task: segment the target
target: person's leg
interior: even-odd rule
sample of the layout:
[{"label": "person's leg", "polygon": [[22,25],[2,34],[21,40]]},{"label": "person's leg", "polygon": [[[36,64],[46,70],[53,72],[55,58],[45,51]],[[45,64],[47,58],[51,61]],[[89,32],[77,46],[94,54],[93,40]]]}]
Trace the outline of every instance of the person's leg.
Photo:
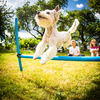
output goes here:
[{"label": "person's leg", "polygon": [[72,54],[68,54],[68,56],[74,56]]},{"label": "person's leg", "polygon": [[94,52],[92,52],[91,55],[91,57],[95,56]]},{"label": "person's leg", "polygon": [[78,55],[81,56],[86,56],[84,54],[80,54],[82,55]]},{"label": "person's leg", "polygon": [[97,53],[96,51],[95,53],[98,58],[99,54],[98,51]]}]

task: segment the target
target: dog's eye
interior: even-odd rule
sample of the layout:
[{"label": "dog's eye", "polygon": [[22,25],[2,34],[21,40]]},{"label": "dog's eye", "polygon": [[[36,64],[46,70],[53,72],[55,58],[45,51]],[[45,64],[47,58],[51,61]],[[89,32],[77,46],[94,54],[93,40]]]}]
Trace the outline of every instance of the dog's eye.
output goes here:
[{"label": "dog's eye", "polygon": [[46,12],[46,14],[50,14],[50,12]]}]

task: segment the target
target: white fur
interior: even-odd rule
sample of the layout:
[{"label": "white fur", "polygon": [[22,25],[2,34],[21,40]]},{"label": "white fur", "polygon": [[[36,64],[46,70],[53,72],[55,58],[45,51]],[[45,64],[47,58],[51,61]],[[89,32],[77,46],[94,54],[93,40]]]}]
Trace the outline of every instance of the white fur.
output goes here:
[{"label": "white fur", "polygon": [[43,27],[45,28],[45,32],[41,42],[40,42],[36,48],[36,51],[33,57],[33,59],[37,59],[39,55],[41,55],[45,49],[47,44],[49,44],[49,49],[45,52],[41,58],[41,59],[40,63],[43,64],[44,64],[49,60],[51,59],[56,55],[57,51],[57,47],[61,46],[62,45],[65,49],[65,47],[70,45],[71,43],[71,33],[75,32],[75,30],[76,30],[79,23],[78,19],[75,19],[73,24],[71,28],[66,32],[65,31],[61,32],[58,32],[56,25],[57,20],[58,22],[59,16],[59,6],[58,6],[53,10],[47,10],[39,12],[36,16],[35,19],[38,25]]}]

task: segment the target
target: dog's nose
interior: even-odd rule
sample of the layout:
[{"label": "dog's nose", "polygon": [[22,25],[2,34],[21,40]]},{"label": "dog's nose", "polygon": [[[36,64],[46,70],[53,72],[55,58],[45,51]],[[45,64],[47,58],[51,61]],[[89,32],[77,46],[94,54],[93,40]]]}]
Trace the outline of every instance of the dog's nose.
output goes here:
[{"label": "dog's nose", "polygon": [[41,12],[37,12],[38,16],[40,13]]}]

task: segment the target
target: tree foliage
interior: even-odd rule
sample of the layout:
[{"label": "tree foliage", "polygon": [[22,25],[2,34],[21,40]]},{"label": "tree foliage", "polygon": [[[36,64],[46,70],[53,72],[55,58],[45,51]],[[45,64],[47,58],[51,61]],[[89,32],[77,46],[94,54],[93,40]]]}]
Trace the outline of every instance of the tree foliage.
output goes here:
[{"label": "tree foliage", "polygon": [[[71,27],[73,23],[75,18],[77,18],[78,19],[80,23],[76,32],[72,33],[72,38],[76,40],[77,41],[81,42],[84,47],[84,50],[88,49],[87,48],[88,43],[90,43],[91,39],[94,38],[100,43],[100,20],[99,20],[95,17],[95,13],[99,13],[100,15],[100,0],[88,0],[88,6],[90,9],[83,8],[82,10],[76,10],[70,11],[64,10],[69,14],[66,16],[61,13],[60,14],[60,18],[57,23],[58,30],[61,31],[66,31]],[[59,5],[60,7],[66,9],[68,5],[68,0],[38,0],[35,4],[30,6],[30,2],[28,0],[22,7],[18,7],[16,10],[16,15],[18,18],[18,25],[20,30],[25,30],[35,37],[35,39],[33,38],[32,40],[32,38],[28,40],[29,39],[22,39],[20,40],[20,44],[21,48],[25,48],[30,47],[28,48],[35,47],[37,44],[36,39],[41,39],[41,38],[43,35],[45,30],[37,25],[36,21],[35,20],[35,16],[38,11],[41,11],[47,9],[51,9],[51,10],[55,8],[55,6]],[[11,20],[14,14],[14,11],[9,8],[6,7],[6,2],[3,0],[4,1],[0,1],[1,4],[2,2],[2,5],[0,5],[0,38],[3,39],[1,40],[6,39],[7,42],[5,44],[8,49],[11,45],[9,45],[9,42],[12,43],[13,46],[14,42],[15,44],[14,39],[15,41],[14,34],[13,34],[15,30],[13,26],[13,24]],[[9,37],[5,34],[5,30],[9,30],[7,31],[10,32],[11,36]],[[36,31],[37,35],[32,32],[32,31]]]},{"label": "tree foliage", "polygon": [[39,7],[39,10],[51,9],[52,10],[53,9],[58,5],[63,8],[67,8],[68,4],[68,0],[49,0],[48,2],[45,0],[37,0],[39,1],[35,4]]},{"label": "tree foliage", "polygon": [[9,32],[13,31],[12,30],[13,24],[11,20],[14,15],[14,11],[12,10],[10,9],[12,8],[7,8],[6,3],[6,2],[7,1],[4,0],[0,1],[1,6],[0,4],[0,35],[1,41],[4,40],[8,37],[5,33],[5,29],[6,30]]},{"label": "tree foliage", "polygon": [[37,37],[36,36],[33,32],[32,34],[32,30],[36,31],[37,33],[38,34],[42,36],[40,37],[42,37],[44,33],[44,29],[42,28],[38,28],[40,27],[36,24],[35,19],[34,19],[37,12],[42,10],[49,9],[54,9],[55,7],[55,6],[59,5],[61,7],[67,7],[67,4],[68,0],[49,0],[47,3],[46,0],[38,0],[38,2],[34,5],[30,6],[29,4],[31,3],[29,1],[24,4],[22,8],[20,7],[17,8],[16,11],[17,9],[16,14],[18,18],[19,22],[19,24],[20,28],[27,31],[28,32],[37,39],[41,39]]},{"label": "tree foliage", "polygon": [[76,18],[78,19],[80,23],[77,30],[75,31],[77,32],[72,33],[72,38],[78,41],[82,41],[81,42],[84,48],[85,51],[87,48],[88,43],[90,43],[91,39],[94,38],[99,42],[100,42],[100,36],[99,32],[100,34],[100,28],[99,30],[100,25],[100,21],[95,17],[94,13],[91,13],[93,12],[89,9],[82,8],[84,9],[80,10],[69,11],[67,16],[60,15],[62,16],[59,17],[63,20],[59,20],[59,25],[58,30],[63,31],[63,30],[67,31],[71,26],[75,18]]},{"label": "tree foliage", "polygon": [[[16,14],[18,18],[19,22],[18,26],[19,24],[19,26],[22,30],[26,30],[28,32],[36,38],[38,38],[33,34],[32,34],[31,30],[38,31],[39,33],[38,28],[37,26],[34,18],[35,18],[35,14],[37,13],[38,6],[34,5],[30,6],[29,5],[30,2],[26,2],[23,6],[22,8],[18,7],[17,10]],[[40,33],[41,35],[41,32]]]},{"label": "tree foliage", "polygon": [[96,12],[100,14],[100,0],[88,0],[88,7],[92,9],[93,12]]},{"label": "tree foliage", "polygon": [[19,44],[21,49],[35,49],[36,45],[41,41],[34,39],[36,38],[31,38],[27,39],[21,39],[19,40]]}]

